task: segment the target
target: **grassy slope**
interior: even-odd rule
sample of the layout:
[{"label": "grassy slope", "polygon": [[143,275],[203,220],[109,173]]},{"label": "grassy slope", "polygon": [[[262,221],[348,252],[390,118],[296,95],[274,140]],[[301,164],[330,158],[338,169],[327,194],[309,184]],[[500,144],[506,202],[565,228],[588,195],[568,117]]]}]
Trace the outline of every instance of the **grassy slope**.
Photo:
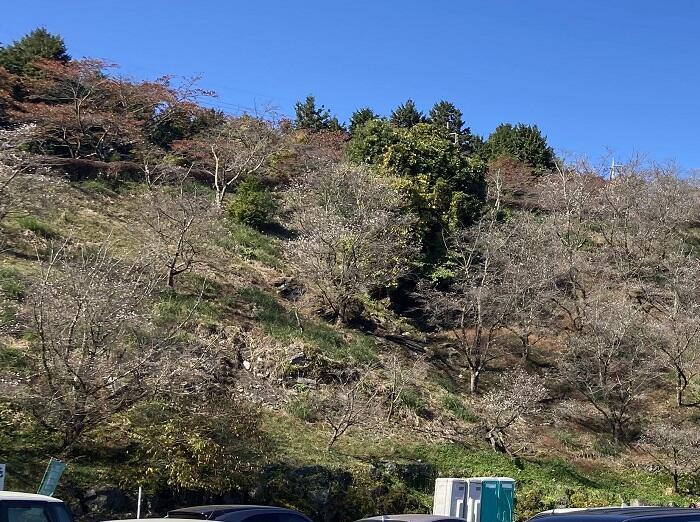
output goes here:
[{"label": "grassy slope", "polygon": [[[639,499],[655,503],[685,503],[689,500],[666,494],[668,483],[661,477],[633,469],[630,457],[573,460],[564,443],[544,448],[535,459],[516,462],[480,447],[471,447],[448,442],[414,426],[425,427],[425,423],[416,416],[402,416],[396,428],[370,431],[355,429],[329,454],[324,449],[327,437],[323,424],[304,422],[291,408],[278,405],[267,410],[264,426],[276,449],[271,461],[296,466],[315,465],[361,472],[380,462],[425,463],[436,474],[450,476],[507,475],[519,482],[518,512],[521,517],[538,510],[559,505],[599,505]],[[297,317],[279,301],[269,281],[284,274],[281,241],[240,225],[233,225],[227,235],[219,238],[211,248],[217,254],[188,279],[194,286],[205,276],[210,281],[206,296],[196,315],[200,323],[220,326],[235,325],[248,320],[282,344],[297,340],[319,351],[324,357],[350,364],[375,361],[382,357],[383,345],[367,335],[330,326],[309,315],[303,316],[303,331],[298,328]],[[98,241],[109,237],[127,252],[138,252],[140,241],[132,218],[139,212],[135,202],[143,187],[129,184],[116,189],[97,181],[74,185],[51,179],[44,194],[35,200],[29,214],[9,223],[5,228],[15,247],[14,252],[0,254],[0,280],[5,291],[21,297],[23,282],[38,270],[31,249],[44,247],[49,240],[68,235],[79,241]],[[44,434],[32,431],[29,424],[1,409],[5,418],[0,420],[0,457],[9,463],[8,487],[27,491],[35,488],[52,449]],[[417,401],[424,401],[438,414],[468,421],[474,415],[463,405],[458,388],[447,394],[440,384],[441,368],[428,368],[424,382],[419,382]],[[105,447],[70,465],[69,478],[80,485],[114,482],[124,457]],[[178,296],[166,298],[161,305],[162,316],[175,320],[191,304],[185,287]],[[0,370],[21,370],[21,348],[0,345]],[[406,490],[423,509],[430,505],[430,485]],[[550,439],[563,441],[580,436],[575,426],[562,433],[551,427]]]}]

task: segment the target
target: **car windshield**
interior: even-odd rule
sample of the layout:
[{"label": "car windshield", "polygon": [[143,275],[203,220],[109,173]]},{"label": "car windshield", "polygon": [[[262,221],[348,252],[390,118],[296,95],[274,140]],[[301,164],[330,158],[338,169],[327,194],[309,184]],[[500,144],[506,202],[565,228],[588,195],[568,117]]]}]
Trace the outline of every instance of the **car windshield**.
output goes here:
[{"label": "car windshield", "polygon": [[63,503],[55,502],[27,501],[4,501],[0,503],[0,520],[8,522],[72,522],[72,518],[69,512]]}]

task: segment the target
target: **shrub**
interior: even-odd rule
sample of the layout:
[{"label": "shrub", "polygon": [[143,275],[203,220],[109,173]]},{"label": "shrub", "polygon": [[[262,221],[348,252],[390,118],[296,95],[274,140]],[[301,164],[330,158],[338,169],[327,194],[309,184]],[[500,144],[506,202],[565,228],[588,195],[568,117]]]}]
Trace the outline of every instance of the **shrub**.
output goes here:
[{"label": "shrub", "polygon": [[287,410],[290,415],[306,422],[313,422],[316,418],[316,411],[308,390],[302,390],[297,396],[292,398],[287,405]]},{"label": "shrub", "polygon": [[14,301],[20,301],[24,298],[25,292],[25,286],[23,280],[17,272],[11,269],[0,268],[0,294],[7,299]]},{"label": "shrub", "polygon": [[201,403],[194,403],[170,405],[157,403],[143,403],[129,413],[128,431],[129,441],[134,446],[132,459],[124,477],[123,482],[133,482],[138,476],[152,484],[166,485],[171,488],[219,494],[234,490],[251,479],[253,472],[268,451],[268,441],[261,429],[259,408],[242,400],[234,403],[224,397],[220,397]]},{"label": "shrub", "polygon": [[282,254],[279,240],[271,236],[264,234],[248,225],[230,220],[228,225],[229,234],[220,240],[219,243],[222,247],[232,251],[246,259],[258,261],[274,268],[280,268],[282,264],[281,258]]},{"label": "shrub", "polygon": [[447,394],[442,401],[443,407],[450,412],[458,419],[467,422],[475,422],[477,419],[473,412],[466,407],[460,398],[452,394]]},{"label": "shrub", "polygon": [[257,180],[252,178],[244,181],[239,185],[229,204],[228,209],[229,214],[234,221],[252,226],[258,228],[270,223],[274,218],[277,211],[277,204],[272,193]]},{"label": "shrub", "polygon": [[54,229],[49,225],[32,216],[18,217],[17,222],[22,229],[31,231],[38,236],[48,239],[54,238],[58,235]]},{"label": "shrub", "polygon": [[408,387],[401,390],[400,395],[400,401],[403,406],[412,411],[418,414],[422,413],[425,408],[425,403],[419,391],[416,388]]}]

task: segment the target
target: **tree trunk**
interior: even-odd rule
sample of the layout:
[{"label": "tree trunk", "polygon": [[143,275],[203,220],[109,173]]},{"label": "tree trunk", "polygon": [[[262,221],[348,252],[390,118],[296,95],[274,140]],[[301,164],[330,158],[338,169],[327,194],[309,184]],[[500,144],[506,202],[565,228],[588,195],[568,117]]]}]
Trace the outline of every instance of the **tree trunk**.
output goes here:
[{"label": "tree trunk", "polygon": [[473,394],[477,392],[479,384],[480,374],[480,370],[472,370],[470,373],[470,393]]},{"label": "tree trunk", "polygon": [[328,452],[330,452],[333,446],[338,439],[340,435],[339,430],[335,428],[334,427],[333,432],[333,433],[327,445],[326,450]]},{"label": "tree trunk", "polygon": [[510,455],[504,440],[503,435],[499,430],[494,428],[494,429],[489,430],[487,438],[494,452],[503,453]]},{"label": "tree trunk", "polygon": [[623,437],[624,433],[623,427],[620,421],[614,419],[610,421],[613,441],[615,444],[619,444]]},{"label": "tree trunk", "polygon": [[525,338],[520,341],[522,342],[521,361],[524,363],[528,362],[530,358],[530,349],[529,336],[526,336]]},{"label": "tree trunk", "polygon": [[672,473],[672,480],[673,484],[672,486],[672,490],[674,494],[678,494],[679,492],[679,477],[678,473],[675,469]]}]

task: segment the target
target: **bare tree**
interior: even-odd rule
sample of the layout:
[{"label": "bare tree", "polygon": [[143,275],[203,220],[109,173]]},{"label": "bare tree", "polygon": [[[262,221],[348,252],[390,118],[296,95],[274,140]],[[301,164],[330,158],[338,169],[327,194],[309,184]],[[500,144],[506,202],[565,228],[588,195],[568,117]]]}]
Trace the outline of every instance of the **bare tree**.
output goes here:
[{"label": "bare tree", "polygon": [[663,266],[657,273],[656,284],[647,283],[639,286],[634,294],[641,308],[645,310],[656,335],[655,347],[661,358],[661,364],[670,366],[675,374],[675,401],[677,406],[699,406],[700,402],[686,400],[686,392],[693,381],[700,373],[700,262],[693,251],[682,248],[677,252],[669,254],[663,261]]},{"label": "bare tree", "polygon": [[149,232],[152,255],[158,264],[163,267],[168,287],[174,288],[177,276],[190,270],[197,261],[203,246],[215,227],[216,215],[208,201],[195,193],[184,193],[182,186],[174,190],[150,191],[146,196],[146,206],[143,216],[144,224]]},{"label": "bare tree", "polygon": [[572,165],[557,165],[557,171],[543,178],[539,187],[539,205],[547,212],[542,219],[541,227],[548,239],[540,253],[540,263],[546,266],[551,275],[552,289],[551,301],[555,306],[555,310],[563,313],[566,319],[564,326],[575,331],[580,330],[586,311],[588,300],[600,284],[600,267],[591,257],[589,250],[592,238],[591,223],[593,199],[605,182],[594,169],[584,162],[579,162]]},{"label": "bare tree", "polygon": [[389,381],[387,393],[388,408],[387,415],[387,421],[390,421],[394,415],[406,389],[411,381],[416,375],[417,369],[423,361],[423,357],[419,357],[414,360],[410,366],[403,363],[397,352],[390,357],[390,365],[387,369],[389,370]]},{"label": "bare tree", "polygon": [[697,315],[700,310],[700,263],[697,258],[697,250],[691,231],[700,209],[700,201],[697,188],[690,179],[682,179],[675,166],[654,166],[642,168],[636,165],[627,165],[600,192],[596,201],[596,221],[601,238],[601,265],[605,265],[608,279],[615,280],[622,291],[627,293],[646,314],[648,323],[655,328],[657,352],[662,356],[662,363],[670,365],[675,374],[675,401],[678,406],[698,404],[685,402],[684,395],[689,385],[700,370],[700,322]]},{"label": "bare tree", "polygon": [[695,426],[687,426],[680,422],[664,422],[653,426],[646,430],[637,446],[640,449],[652,457],[657,464],[671,477],[674,493],[680,493],[680,482],[693,476],[700,472],[700,434]]},{"label": "bare tree", "polygon": [[346,323],[351,317],[351,309],[361,294],[391,283],[407,271],[411,255],[417,248],[411,233],[412,217],[403,211],[400,195],[387,181],[364,168],[341,164],[326,170],[311,172],[288,192],[287,201],[292,214],[292,224],[299,234],[289,245],[289,257],[299,274],[312,288],[314,296],[324,305],[328,307],[337,321]]},{"label": "bare tree", "polygon": [[619,442],[626,437],[629,425],[640,411],[640,402],[651,387],[658,374],[652,350],[653,341],[648,328],[644,323],[642,313],[626,302],[597,301],[591,305],[579,332],[569,339],[568,354],[561,367],[562,377],[594,407],[605,421],[615,442]]},{"label": "bare tree", "polygon": [[689,180],[681,178],[675,166],[658,166],[644,167],[633,163],[619,167],[614,178],[605,183],[595,195],[592,207],[596,228],[602,240],[600,246],[612,276],[623,282],[649,281],[663,268],[664,260],[676,253],[679,245],[683,242],[689,226],[697,217],[697,212],[700,208],[697,190]]},{"label": "bare tree", "polygon": [[25,315],[36,335],[30,345],[30,359],[33,372],[29,385],[28,408],[42,426],[61,435],[63,450],[69,451],[85,432],[98,425],[113,414],[121,411],[153,392],[158,377],[158,363],[166,354],[172,335],[159,336],[150,318],[151,297],[158,283],[148,267],[139,263],[132,263],[112,257],[109,245],[103,244],[92,250],[83,248],[71,253],[65,245],[54,251],[43,265],[41,279],[32,290],[26,303]]},{"label": "bare tree", "polygon": [[506,453],[511,456],[514,454],[509,443],[515,434],[513,432],[521,419],[538,411],[540,402],[545,399],[547,392],[540,376],[529,374],[521,369],[506,371],[499,379],[492,390],[484,394],[478,402],[482,426],[486,433],[486,438],[494,451]]},{"label": "bare tree", "polygon": [[198,169],[202,170],[210,177],[215,194],[215,205],[221,209],[226,194],[237,181],[260,172],[268,162],[279,150],[281,143],[281,137],[278,129],[271,123],[261,118],[246,115],[229,119],[223,124],[213,129],[208,130],[192,139],[176,142],[173,147],[190,159]]},{"label": "bare tree", "polygon": [[[29,155],[20,152],[19,147],[30,141],[36,133],[36,127],[32,125],[25,125],[12,129],[0,129],[0,225],[9,217],[21,215],[25,210],[25,204],[37,185],[28,180],[27,174],[36,165]],[[0,252],[6,245],[6,236],[1,226],[0,229]]]},{"label": "bare tree", "polygon": [[18,148],[32,139],[36,130],[35,125],[26,125],[13,129],[0,129],[0,222],[21,209],[23,200],[26,196],[27,188],[24,177],[29,169],[34,164],[24,154],[20,153]]},{"label": "bare tree", "polygon": [[549,247],[546,233],[538,219],[529,213],[516,213],[506,225],[513,230],[509,235],[509,247],[495,253],[502,258],[498,262],[502,267],[500,284],[504,298],[504,304],[507,310],[505,327],[516,336],[519,342],[522,361],[529,361],[532,347],[542,339],[546,328],[550,324],[552,313],[551,308],[553,293],[551,267],[547,262],[543,262],[543,254]]},{"label": "bare tree", "polygon": [[326,448],[329,452],[337,441],[341,437],[352,427],[362,422],[367,414],[376,396],[376,390],[370,393],[365,390],[366,384],[364,377],[354,381],[346,377],[334,391],[321,402],[321,414],[325,422],[331,428],[331,434]]},{"label": "bare tree", "polygon": [[451,237],[450,248],[453,258],[451,282],[447,288],[424,284],[418,290],[432,321],[435,325],[450,332],[461,354],[465,359],[470,375],[470,393],[477,392],[482,374],[492,362],[502,357],[509,350],[505,341],[506,322],[510,309],[510,296],[505,295],[500,284],[502,269],[498,262],[507,256],[503,252],[509,248],[510,232],[507,227],[499,226],[498,217],[500,210],[500,188],[496,184],[494,204],[476,225],[469,229],[459,231]]}]

